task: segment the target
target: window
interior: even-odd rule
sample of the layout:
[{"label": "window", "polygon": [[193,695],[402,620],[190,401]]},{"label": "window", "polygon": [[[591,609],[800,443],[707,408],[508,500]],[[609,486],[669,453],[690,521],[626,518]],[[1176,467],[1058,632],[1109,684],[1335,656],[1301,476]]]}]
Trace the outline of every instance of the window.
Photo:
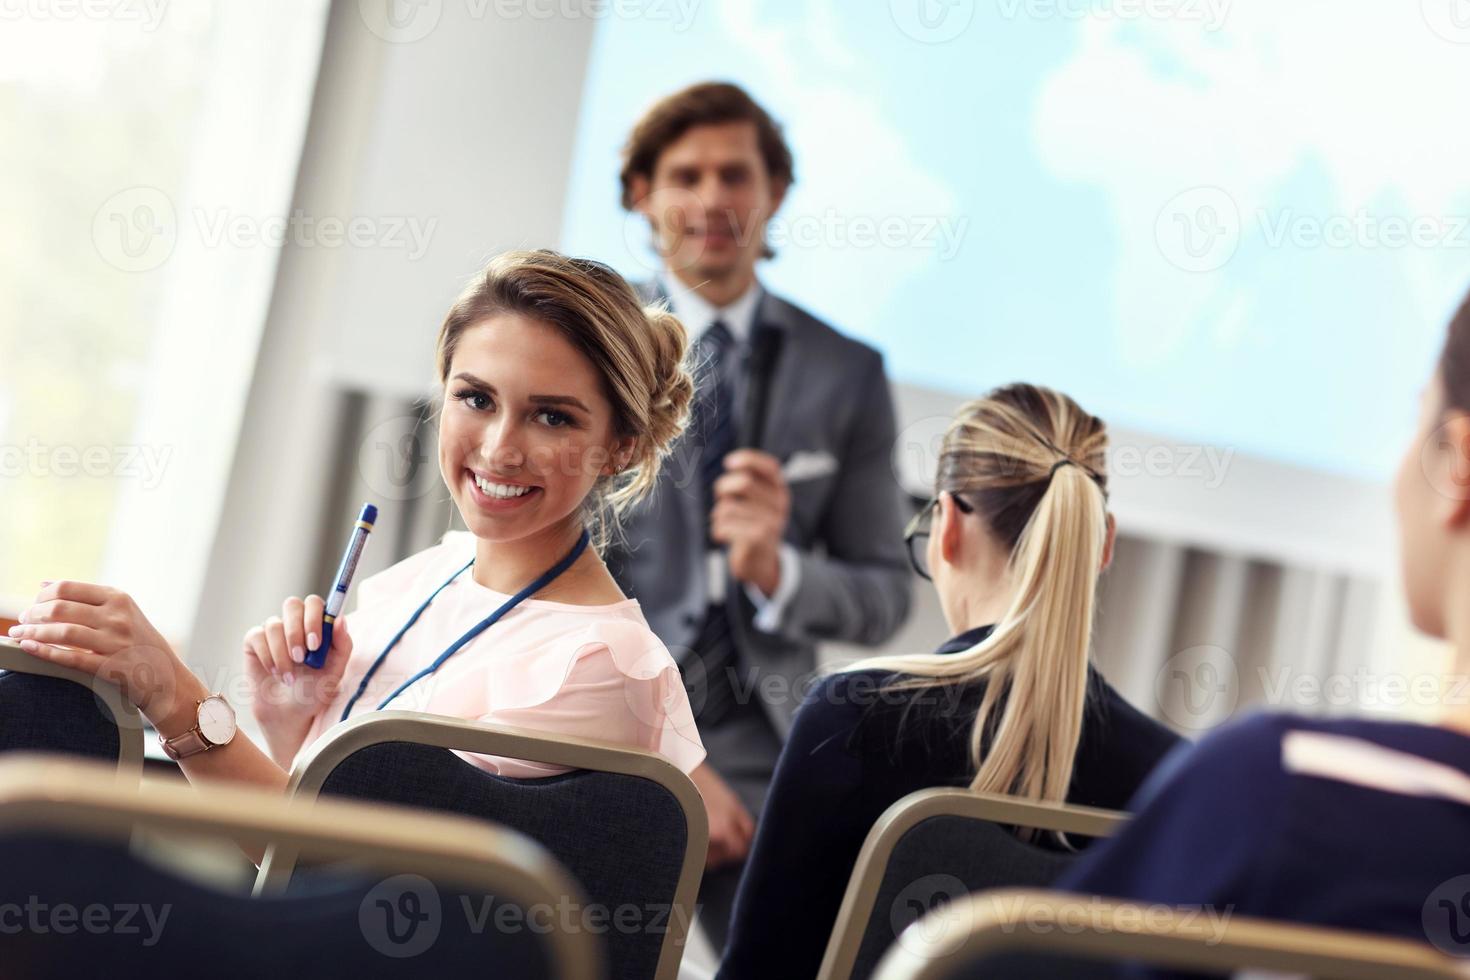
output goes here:
[{"label": "window", "polygon": [[20,0],[0,8],[0,259],[0,559],[0,596],[27,602],[41,579],[60,575],[127,587],[171,638],[186,636],[218,512],[271,287],[279,244],[269,235],[273,217],[287,215],[325,28],[326,0],[171,4],[165,0]]}]

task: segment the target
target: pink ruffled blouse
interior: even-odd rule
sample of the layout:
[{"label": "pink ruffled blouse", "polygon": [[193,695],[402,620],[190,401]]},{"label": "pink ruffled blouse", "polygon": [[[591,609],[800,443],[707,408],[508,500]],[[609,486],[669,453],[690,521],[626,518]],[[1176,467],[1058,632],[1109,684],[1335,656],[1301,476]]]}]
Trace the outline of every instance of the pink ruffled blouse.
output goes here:
[{"label": "pink ruffled blouse", "polygon": [[[687,774],[705,757],[678,668],[665,646],[649,628],[635,599],[589,607],[531,598],[459,650],[433,674],[419,680],[389,703],[389,709],[418,711],[626,744],[662,754]],[[474,556],[474,537],[467,532],[449,532],[441,542],[359,583],[357,608],[346,617],[354,646],[337,699],[316,717],[303,743],[303,750],[337,722],[368,669],[425,598]],[[476,583],[470,570],[460,575],[437,596],[385,659],[352,710],[351,718],[371,711],[405,681],[430,664],[460,636],[511,598]],[[461,757],[496,774],[523,778],[558,774],[565,768],[460,752]]]}]

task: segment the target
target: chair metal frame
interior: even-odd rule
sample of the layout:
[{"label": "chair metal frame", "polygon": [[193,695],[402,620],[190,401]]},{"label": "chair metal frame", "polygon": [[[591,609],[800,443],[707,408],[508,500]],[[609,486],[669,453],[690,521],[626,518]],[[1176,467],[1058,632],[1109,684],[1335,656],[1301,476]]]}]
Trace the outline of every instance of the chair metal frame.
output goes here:
[{"label": "chair metal frame", "polygon": [[144,721],[136,706],[127,700],[116,685],[79,670],[55,664],[32,656],[20,648],[18,642],[8,637],[0,637],[0,670],[63,679],[88,689],[112,711],[119,735],[119,756],[117,766],[119,775],[136,780],[141,778],[144,759]]},{"label": "chair metal frame", "polygon": [[1140,961],[1159,967],[1217,973],[1248,969],[1334,980],[1448,980],[1470,976],[1470,964],[1446,956],[1426,944],[1365,933],[1233,916],[1218,925],[1202,922],[1194,911],[1043,890],[1001,889],[974,894],[951,903],[915,923],[885,955],[875,974],[875,980],[953,980],[982,958],[1009,953],[1038,953],[1112,961]]},{"label": "chair metal frame", "polygon": [[938,816],[955,816],[998,824],[1091,837],[1106,837],[1116,831],[1129,815],[1122,812],[1050,802],[1032,801],[1004,795],[979,793],[962,789],[938,788],[917,791],[892,804],[878,819],[864,841],[840,907],[818,975],[818,980],[848,980],[851,976],[889,862],[899,841],[920,822]]},{"label": "chair metal frame", "polygon": [[[324,800],[312,805],[253,788],[212,783],[204,793],[184,783],[153,782],[143,785],[117,777],[112,768],[87,760],[59,760],[44,754],[18,753],[0,761],[0,833],[59,831],[128,843],[137,827],[174,835],[203,836],[253,844],[282,843],[299,852],[330,860],[351,860],[354,869],[367,868],[387,874],[415,873],[436,882],[447,882],[522,904],[554,906],[569,897],[580,900],[581,889],[547,851],[523,835],[467,818],[384,804]],[[602,976],[603,958],[595,936],[584,931],[553,930],[544,934],[555,976],[570,980],[594,980]]]},{"label": "chair metal frame", "polygon": [[[701,795],[689,777],[661,755],[629,746],[423,713],[387,710],[361,715],[333,727],[307,749],[293,767],[286,792],[293,798],[307,802],[317,799],[328,776],[343,760],[361,749],[386,742],[405,742],[545,764],[645,778],[665,788],[681,806],[686,822],[685,852],[673,904],[685,914],[671,914],[653,980],[676,980],[704,868],[708,842],[708,817]],[[297,860],[287,847],[271,847],[266,851],[256,886],[257,894],[285,887]]]}]

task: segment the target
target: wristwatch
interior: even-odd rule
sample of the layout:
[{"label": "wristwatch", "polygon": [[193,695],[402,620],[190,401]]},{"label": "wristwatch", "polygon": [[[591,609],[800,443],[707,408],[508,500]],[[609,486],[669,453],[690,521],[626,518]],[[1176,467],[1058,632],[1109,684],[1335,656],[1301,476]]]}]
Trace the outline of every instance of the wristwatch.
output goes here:
[{"label": "wristwatch", "polygon": [[159,740],[164,752],[173,760],[179,760],[229,743],[237,731],[236,713],[220,693],[215,693],[197,702],[196,726],[187,732],[167,739],[160,733]]}]

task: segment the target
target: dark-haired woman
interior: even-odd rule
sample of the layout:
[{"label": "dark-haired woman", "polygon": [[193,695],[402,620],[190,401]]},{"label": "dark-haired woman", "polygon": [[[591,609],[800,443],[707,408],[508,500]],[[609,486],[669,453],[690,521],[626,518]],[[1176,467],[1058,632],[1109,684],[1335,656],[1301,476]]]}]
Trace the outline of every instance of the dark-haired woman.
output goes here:
[{"label": "dark-haired woman", "polygon": [[1061,884],[1070,890],[1169,904],[1211,905],[1237,914],[1380,932],[1433,943],[1449,953],[1470,954],[1470,711],[1456,681],[1470,669],[1470,336],[1470,298],[1453,318],[1438,367],[1423,392],[1418,433],[1407,448],[1395,483],[1403,583],[1414,627],[1453,646],[1455,663],[1444,684],[1444,709],[1436,725],[1384,720],[1316,720],[1284,714],[1258,714],[1222,728],[1160,769],[1135,801],[1136,817],[1120,835],[1094,850]]}]

